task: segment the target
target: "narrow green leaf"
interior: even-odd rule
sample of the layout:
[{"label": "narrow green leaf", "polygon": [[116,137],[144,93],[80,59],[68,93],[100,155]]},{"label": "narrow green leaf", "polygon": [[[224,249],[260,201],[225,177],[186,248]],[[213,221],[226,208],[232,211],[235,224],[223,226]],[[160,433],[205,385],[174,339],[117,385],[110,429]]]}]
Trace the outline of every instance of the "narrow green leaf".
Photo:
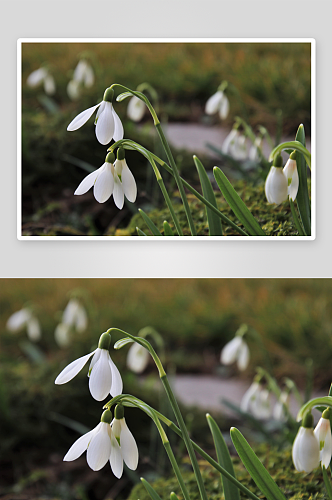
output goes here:
[{"label": "narrow green leaf", "polygon": [[136,227],[136,229],[138,236],[147,236],[147,234],[143,232],[140,228]]},{"label": "narrow green leaf", "polygon": [[[218,426],[214,420],[210,415],[207,415],[207,419],[213,438],[219,464],[231,474],[235,477],[234,469],[230,455],[227,446],[220,430]],[[240,500],[239,491],[237,487],[221,474],[225,500]]]},{"label": "narrow green leaf", "polygon": [[300,236],[304,236],[305,234],[300,221],[298,218],[294,204],[294,202],[290,199],[289,201],[292,215],[294,223],[298,232]]},{"label": "narrow green leaf", "polygon": [[[299,187],[296,199],[298,206],[300,215],[306,235],[311,235],[311,214],[309,196],[308,192],[307,177],[307,168],[306,161],[302,153],[296,151],[296,161],[299,178]],[[298,129],[296,136],[296,140],[300,142],[305,147],[305,134],[303,125],[301,124]]]},{"label": "narrow green leaf", "polygon": [[141,482],[142,482],[145,488],[150,496],[152,500],[161,500],[161,498],[151,485],[143,478],[141,478]]},{"label": "narrow green leaf", "polygon": [[36,364],[41,364],[45,362],[46,358],[44,354],[40,348],[36,345],[28,341],[21,341],[19,345],[22,350],[30,360],[31,361]]},{"label": "narrow green leaf", "polygon": [[134,95],[130,92],[125,92],[120,94],[119,94],[116,99],[117,102],[120,102],[129,97],[131,97]]},{"label": "narrow green leaf", "polygon": [[163,222],[164,234],[166,236],[174,236],[174,234],[170,226],[167,221],[165,221]]},{"label": "narrow green leaf", "polygon": [[297,421],[300,421],[306,413],[315,407],[320,406],[326,406],[332,408],[332,397],[330,396],[322,396],[324,397],[320,397],[312,399],[303,405],[299,411],[297,417]]},{"label": "narrow green leaf", "polygon": [[179,500],[178,496],[173,492],[171,492],[170,496],[170,500]]},{"label": "narrow green leaf", "polygon": [[162,234],[155,225],[149,217],[142,209],[138,209],[139,212],[143,218],[147,225],[150,230],[154,236],[162,236]]},{"label": "narrow green leaf", "polygon": [[332,486],[327,474],[325,467],[324,466],[322,467],[323,477],[325,485],[328,495],[329,499],[332,500]]},{"label": "narrow green leaf", "polygon": [[230,432],[232,441],[245,467],[261,492],[266,496],[267,500],[286,500],[286,498],[275,482],[265,468],[239,430],[233,427]]},{"label": "narrow green leaf", "polygon": [[[218,208],[216,200],[212,186],[208,176],[204,167],[200,160],[195,156],[193,156],[194,162],[199,175],[201,185],[204,197],[216,208]],[[207,207],[205,207],[207,215],[209,230],[209,236],[222,236],[223,234],[221,221],[219,217],[212,211]]]},{"label": "narrow green leaf", "polygon": [[125,338],[118,340],[114,345],[114,349],[118,350],[125,346],[126,344],[134,342],[134,340],[129,338]]},{"label": "narrow green leaf", "polygon": [[263,236],[266,234],[264,232],[245,204],[234,189],[223,172],[218,167],[214,167],[213,172],[214,172],[214,176],[221,191],[227,202],[236,216],[245,227],[250,234],[254,236]]}]

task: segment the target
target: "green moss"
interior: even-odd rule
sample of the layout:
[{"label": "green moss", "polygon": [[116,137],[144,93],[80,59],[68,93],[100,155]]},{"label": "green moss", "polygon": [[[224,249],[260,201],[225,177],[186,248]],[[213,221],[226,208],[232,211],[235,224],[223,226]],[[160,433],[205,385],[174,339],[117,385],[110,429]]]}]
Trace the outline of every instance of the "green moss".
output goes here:
[{"label": "green moss", "polygon": [[[319,500],[327,498],[322,476],[321,469],[316,469],[312,474],[304,474],[296,472],[292,463],[291,452],[291,447],[285,450],[279,451],[269,448],[265,445],[262,445],[255,451],[275,481],[289,500]],[[200,466],[204,482],[209,500],[217,499],[219,500],[224,498],[221,485],[220,474],[205,461],[201,461]],[[174,475],[169,478],[161,478],[151,484],[163,500],[168,499],[171,492],[173,491],[182,499],[181,491]],[[260,498],[265,498],[250,477],[240,460],[236,456],[233,460],[235,472],[237,479]],[[195,478],[193,473],[186,471],[184,466],[183,476],[191,498],[193,500],[199,500],[199,495]],[[136,484],[127,500],[151,500],[142,484]],[[240,493],[242,499],[247,498],[244,494]]]}]

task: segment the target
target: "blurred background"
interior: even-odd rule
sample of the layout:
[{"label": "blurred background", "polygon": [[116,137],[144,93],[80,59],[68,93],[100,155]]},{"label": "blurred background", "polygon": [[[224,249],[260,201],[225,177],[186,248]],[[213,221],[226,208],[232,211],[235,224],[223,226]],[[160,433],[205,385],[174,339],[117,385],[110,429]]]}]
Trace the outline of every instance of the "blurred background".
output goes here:
[{"label": "blurred background", "polygon": [[[78,437],[98,424],[104,402],[96,402],[89,393],[87,375],[88,365],[70,383],[55,386],[54,379],[66,365],[96,348],[100,334],[112,326],[136,335],[148,326],[157,331],[164,343],[152,336],[148,338],[162,358],[193,439],[214,456],[213,444],[205,418],[207,411],[215,417],[229,443],[229,428],[235,424],[260,452],[266,466],[277,472],[278,463],[283,471],[282,482],[289,473],[291,489],[299,481],[304,489],[304,498],[310,498],[309,481],[315,492],[318,471],[308,476],[295,473],[291,464],[290,445],[297,429],[293,420],[278,422],[270,416],[264,423],[240,411],[241,399],[252,382],[257,366],[266,370],[281,388],[286,377],[295,382],[302,397],[328,393],[332,375],[330,351],[332,346],[331,298],[332,284],[331,279],[2,279],[0,290],[0,429],[1,437],[0,460],[0,497],[10,500],[42,499],[81,500],[132,499],[145,498],[143,491],[129,493],[142,475],[149,481],[156,481],[163,493],[163,478],[170,477],[173,482],[167,486],[175,491],[173,476],[155,430],[146,415],[136,409],[126,409],[126,420],[138,443],[140,457],[138,471],[126,470],[121,480],[116,480],[107,465],[100,472],[93,472],[87,465],[85,455],[73,462],[61,461],[69,448]],[[111,354],[122,375],[125,393],[134,394],[173,419],[172,414],[161,388],[156,369],[150,360],[141,373],[134,373],[127,363],[128,345],[117,352],[111,347]],[[220,362],[221,349],[232,339],[242,324],[246,324],[253,333],[245,337],[250,353],[250,361],[245,370],[239,372],[236,363],[225,365]],[[190,484],[191,478],[183,443],[170,433],[171,443]],[[220,498],[219,480],[203,460],[201,464],[212,498]],[[68,303],[76,313],[76,320],[70,324]],[[238,477],[250,481],[240,465],[237,469]],[[295,415],[299,407],[293,397],[290,411]],[[278,450],[276,456],[266,449],[267,445]],[[112,346],[122,336],[113,335]]]},{"label": "blurred background", "polygon": [[[66,127],[78,113],[100,102],[106,87],[116,82],[133,89],[146,82],[154,90],[144,90],[156,107],[181,173],[186,180],[200,190],[198,176],[191,156],[197,154],[210,174],[214,165],[221,166],[268,235],[295,235],[288,208],[267,205],[264,193],[264,183],[269,167],[266,159],[274,144],[282,139],[294,139],[298,125],[303,122],[310,150],[311,64],[310,43],[79,43],[22,43],[22,235],[76,236],[136,235],[136,225],[149,232],[137,212],[138,206],[148,212],[159,228],[165,218],[172,224],[151,168],[137,152],[127,152],[127,162],[138,184],[138,198],[135,204],[127,202],[121,212],[116,208],[112,198],[103,204],[96,203],[91,190],[83,196],[73,196],[75,189],[86,175],[103,164],[107,149],[97,142],[92,118],[80,130],[68,133]],[[236,115],[244,118],[257,137],[261,126],[266,128],[272,140],[263,140],[264,158],[251,160],[248,154],[252,144],[247,139],[246,156],[239,160],[222,152],[222,144],[233,126]],[[147,111],[138,123],[127,116],[128,99],[114,106],[124,125],[125,137],[140,143],[166,160]],[[229,82],[226,91],[229,102],[229,113],[222,121],[217,114],[205,114],[205,103],[217,90],[222,81]],[[199,235],[208,235],[204,206],[188,196]],[[183,214],[174,182],[167,172],[161,171],[166,185],[174,200],[182,223]],[[223,198],[218,194],[218,204],[227,216],[235,220]],[[89,67],[89,71],[76,70],[80,61]]]}]

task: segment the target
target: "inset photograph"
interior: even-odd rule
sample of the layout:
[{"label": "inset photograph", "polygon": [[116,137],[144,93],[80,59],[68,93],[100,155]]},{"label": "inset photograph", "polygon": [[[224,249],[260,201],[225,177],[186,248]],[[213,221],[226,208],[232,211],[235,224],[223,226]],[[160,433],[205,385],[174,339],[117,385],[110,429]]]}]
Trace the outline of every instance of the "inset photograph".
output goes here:
[{"label": "inset photograph", "polygon": [[213,239],[274,238],[315,239],[315,42],[311,39],[266,39],[130,40],[20,39],[18,43],[18,217],[17,235],[19,239],[101,239],[150,237]]}]

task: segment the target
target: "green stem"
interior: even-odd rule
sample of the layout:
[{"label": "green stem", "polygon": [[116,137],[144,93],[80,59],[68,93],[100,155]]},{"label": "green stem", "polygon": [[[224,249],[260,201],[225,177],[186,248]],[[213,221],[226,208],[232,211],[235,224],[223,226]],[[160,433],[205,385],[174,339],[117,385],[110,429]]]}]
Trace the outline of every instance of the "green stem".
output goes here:
[{"label": "green stem", "polygon": [[169,146],[160,124],[158,122],[155,126],[165,151],[174,175],[184,206],[191,232],[192,236],[196,236],[197,235],[192,216],[184,189],[183,184]]},{"label": "green stem", "polygon": [[166,434],[158,418],[153,419],[158,430],[163,444],[168,456],[172,466],[181,488],[185,500],[190,500],[190,496],[182,476],[174,455],[168,439]]},{"label": "green stem", "polygon": [[311,155],[310,153],[302,143],[296,140],[295,141],[291,141],[282,143],[280,144],[272,150],[269,157],[269,161],[273,161],[274,157],[281,153],[282,150],[288,149],[292,149],[302,153],[310,169],[311,169]]},{"label": "green stem", "polygon": [[190,438],[177,402],[175,398],[167,378],[166,374],[160,377],[169,400],[171,404],[172,408],[181,430],[183,439],[186,445],[196,478],[201,497],[202,500],[207,500],[207,496],[196,456],[195,455],[194,449]]},{"label": "green stem", "polygon": [[289,199],[292,216],[297,230],[300,236],[304,236],[305,235],[304,230],[301,225],[301,223],[297,215],[294,203],[291,199]]}]

